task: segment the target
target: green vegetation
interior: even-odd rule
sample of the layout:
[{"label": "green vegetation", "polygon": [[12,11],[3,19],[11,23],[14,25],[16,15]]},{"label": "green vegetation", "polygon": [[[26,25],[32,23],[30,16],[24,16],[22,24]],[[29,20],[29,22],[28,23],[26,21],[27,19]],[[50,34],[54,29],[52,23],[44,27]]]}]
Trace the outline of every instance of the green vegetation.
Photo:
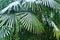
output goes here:
[{"label": "green vegetation", "polygon": [[60,40],[60,0],[0,0],[0,40]]}]

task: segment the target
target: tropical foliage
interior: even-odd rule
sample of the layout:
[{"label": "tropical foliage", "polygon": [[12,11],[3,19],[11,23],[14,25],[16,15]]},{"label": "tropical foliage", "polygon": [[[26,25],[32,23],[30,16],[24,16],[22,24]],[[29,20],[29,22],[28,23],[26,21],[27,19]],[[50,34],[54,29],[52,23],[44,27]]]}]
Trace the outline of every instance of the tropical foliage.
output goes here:
[{"label": "tropical foliage", "polygon": [[0,0],[0,40],[60,40],[60,0]]}]

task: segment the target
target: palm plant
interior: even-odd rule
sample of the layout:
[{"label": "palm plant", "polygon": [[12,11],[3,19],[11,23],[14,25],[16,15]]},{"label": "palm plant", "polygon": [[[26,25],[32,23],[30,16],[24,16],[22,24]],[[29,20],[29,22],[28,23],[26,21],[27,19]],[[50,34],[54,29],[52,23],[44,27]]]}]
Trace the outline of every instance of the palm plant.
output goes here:
[{"label": "palm plant", "polygon": [[[20,32],[23,30],[21,29],[28,31],[26,32],[25,33],[29,32],[28,33],[32,33],[34,36],[34,34],[40,36],[38,35],[42,35],[40,37],[40,39],[31,39],[34,40],[55,40],[56,37],[56,40],[59,40],[60,32],[60,28],[59,30],[60,26],[60,5],[58,1],[59,0],[3,0],[5,1],[1,0],[0,1],[1,5],[0,3],[0,39],[5,40],[19,40],[18,34],[19,32],[19,34],[23,32]],[[21,39],[24,40],[29,40],[27,39]],[[28,34],[25,36],[30,35]],[[45,36],[47,37],[44,37]]]}]

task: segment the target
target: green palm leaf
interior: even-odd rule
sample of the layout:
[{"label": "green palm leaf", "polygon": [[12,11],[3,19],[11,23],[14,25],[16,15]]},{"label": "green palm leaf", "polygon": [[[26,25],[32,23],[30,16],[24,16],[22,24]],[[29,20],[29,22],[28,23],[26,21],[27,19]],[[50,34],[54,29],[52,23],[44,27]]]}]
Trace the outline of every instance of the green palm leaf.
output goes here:
[{"label": "green palm leaf", "polygon": [[19,18],[21,19],[19,19],[22,24],[25,28],[26,29],[31,32],[36,33],[43,32],[44,29],[41,22],[39,21],[35,15],[30,13],[31,12],[25,12],[24,14],[20,14],[22,15],[17,18],[21,17]]},{"label": "green palm leaf", "polygon": [[27,3],[26,2],[32,3],[36,2],[34,3],[42,5],[55,9],[59,9],[60,8],[60,4],[58,3],[54,0],[36,0],[38,1],[34,0],[33,1],[31,0],[25,0],[23,4]]},{"label": "green palm leaf", "polygon": [[12,18],[12,15],[4,14],[2,16],[1,14],[0,21],[0,35],[1,33],[0,38],[6,37],[5,36],[5,35],[9,35],[12,27],[13,27],[13,22],[14,22]]}]

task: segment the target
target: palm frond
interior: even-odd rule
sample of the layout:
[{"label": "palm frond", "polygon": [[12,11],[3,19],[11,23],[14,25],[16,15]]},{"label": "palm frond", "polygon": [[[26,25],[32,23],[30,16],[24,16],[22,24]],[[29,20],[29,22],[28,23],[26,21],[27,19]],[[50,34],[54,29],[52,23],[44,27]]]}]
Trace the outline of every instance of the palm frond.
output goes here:
[{"label": "palm frond", "polygon": [[60,29],[58,27],[54,22],[55,21],[49,20],[47,17],[47,21],[50,27],[51,25],[53,28],[54,35],[57,39],[58,40],[59,40],[60,33]]},{"label": "palm frond", "polygon": [[23,13],[25,14],[20,14],[22,15],[17,18],[21,17],[19,18],[21,19],[19,19],[22,24],[25,28],[26,29],[31,32],[36,33],[43,32],[44,29],[41,22],[39,21],[35,15],[28,12]]},{"label": "palm frond", "polygon": [[6,37],[4,36],[8,35],[7,36],[10,34],[11,30],[11,29],[13,26],[14,19],[12,19],[12,15],[9,16],[8,14],[3,14],[2,16],[1,14],[0,21],[0,35],[1,33],[0,38]]},{"label": "palm frond", "polygon": [[37,4],[44,5],[51,8],[55,9],[59,9],[60,8],[60,4],[58,3],[54,0],[32,0],[34,1],[30,0],[25,0],[23,4],[27,3],[25,2],[34,3],[35,2]]}]

